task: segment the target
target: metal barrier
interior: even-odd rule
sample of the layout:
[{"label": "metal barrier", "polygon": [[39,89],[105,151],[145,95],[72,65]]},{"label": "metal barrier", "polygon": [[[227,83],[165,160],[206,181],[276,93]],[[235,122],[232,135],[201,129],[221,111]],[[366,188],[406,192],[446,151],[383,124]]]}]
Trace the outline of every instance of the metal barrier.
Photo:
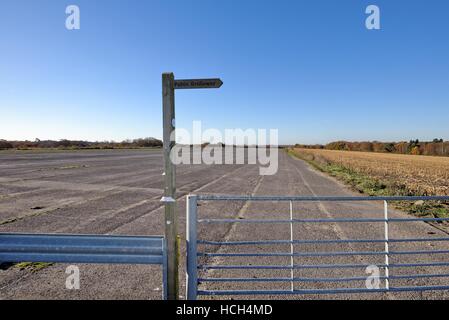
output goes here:
[{"label": "metal barrier", "polygon": [[[401,263],[390,263],[390,258],[394,256],[400,256],[428,254],[432,255],[449,254],[449,250],[397,251],[390,250],[390,244],[399,243],[449,242],[449,237],[395,239],[389,238],[389,224],[423,221],[421,222],[436,222],[449,221],[449,218],[389,218],[388,202],[395,201],[449,201],[449,197],[445,196],[435,197],[307,197],[245,196],[203,195],[188,195],[187,200],[187,221],[186,226],[187,254],[186,287],[188,300],[195,300],[200,295],[291,295],[357,293],[415,292],[449,290],[449,285],[437,286],[409,286],[393,287],[389,285],[391,280],[406,279],[449,278],[449,274],[419,274],[391,275],[390,270],[398,268],[440,267],[449,267],[449,262]],[[372,289],[364,288],[339,288],[294,290],[294,282],[318,282],[327,283],[331,282],[340,283],[366,280],[368,277],[322,278],[295,278],[293,272],[299,269],[345,269],[366,268],[366,264],[336,264],[294,265],[294,257],[337,257],[341,256],[383,256],[384,263],[376,266],[384,270],[384,275],[377,278],[384,281],[384,287]],[[289,202],[290,206],[290,219],[198,219],[198,201],[256,201]],[[206,224],[285,224],[290,226],[290,240],[236,241],[212,241],[198,240],[197,223]],[[366,202],[383,201],[383,218],[306,219],[293,219],[293,202]],[[348,239],[326,240],[294,240],[293,235],[293,224],[320,224],[322,223],[382,223],[384,228],[384,239]],[[257,279],[251,278],[198,278],[199,269],[204,270],[291,270],[290,277],[268,278]],[[198,257],[218,257],[222,258],[237,257],[290,257],[290,265],[198,265]],[[377,243],[384,244],[384,251],[316,252],[294,252],[294,244],[357,244],[355,243],[373,244]],[[223,283],[232,282],[237,283],[276,282],[291,283],[291,290],[198,290],[198,284],[209,282]],[[246,253],[220,253],[198,252],[198,245],[222,247],[227,246],[254,246],[277,245],[290,245],[290,252]]]},{"label": "metal barrier", "polygon": [[5,262],[38,262],[61,263],[80,263],[103,264],[155,264],[162,265],[163,273],[163,299],[167,298],[166,292],[167,270],[166,266],[167,262],[165,237],[159,236],[150,237],[128,236],[82,235],[5,234],[0,234],[0,261]]}]

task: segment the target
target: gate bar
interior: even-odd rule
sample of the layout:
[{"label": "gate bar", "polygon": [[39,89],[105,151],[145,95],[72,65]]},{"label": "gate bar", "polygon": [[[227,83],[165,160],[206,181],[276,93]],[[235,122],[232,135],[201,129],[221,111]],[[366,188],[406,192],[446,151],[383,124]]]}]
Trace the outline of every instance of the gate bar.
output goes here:
[{"label": "gate bar", "polygon": [[[196,243],[204,245],[223,246],[265,245],[288,244],[292,242],[288,240],[277,240],[255,241],[228,241],[224,242],[214,241],[200,240]],[[328,244],[351,243],[383,243],[387,242],[383,239],[351,239],[347,240],[293,240],[293,244]],[[395,242],[399,243],[404,242],[448,242],[449,238],[412,238],[408,239],[404,238],[402,239],[389,239],[388,241],[391,243]]]},{"label": "gate bar", "polygon": [[449,254],[449,250],[425,250],[421,251],[384,251],[374,252],[376,251],[368,252],[361,251],[359,252],[356,251],[352,252],[312,252],[286,253],[207,253],[199,252],[197,256],[218,257],[292,257],[290,256],[299,257],[314,257],[337,256],[361,256],[392,255],[415,255],[438,254]]},{"label": "gate bar", "polygon": [[[291,240],[290,249],[291,257],[290,259],[292,268],[290,274],[291,272],[291,290],[293,293],[294,289],[294,268],[293,270],[294,262],[294,244],[293,239],[294,241],[293,230],[293,223],[290,223],[290,242]],[[291,201],[289,202],[290,214],[290,220],[294,221],[293,220],[293,202]]]},{"label": "gate bar", "polygon": [[279,224],[302,223],[372,223],[377,222],[381,223],[386,222],[392,222],[396,223],[401,222],[440,222],[449,221],[449,218],[393,218],[389,219],[375,218],[343,218],[339,219],[293,219],[289,220],[285,219],[281,219],[277,220],[273,219],[250,219],[246,220],[238,219],[202,219],[198,220],[198,223],[214,224],[231,223],[238,223],[242,224],[246,223],[255,224]]},{"label": "gate bar", "polygon": [[[293,280],[291,278],[229,278],[199,278],[198,281],[201,282],[291,282]],[[362,281],[366,281],[366,277],[349,277],[347,278],[293,278],[294,282],[343,282]],[[396,275],[398,276],[390,275],[388,279],[396,279],[400,280],[407,279],[439,278],[449,278],[449,274],[418,274],[414,275]],[[386,276],[379,276],[378,278],[382,280],[386,279]]]},{"label": "gate bar", "polygon": [[370,289],[356,288],[352,289],[350,288],[328,289],[313,289],[295,290],[294,292],[287,290],[224,290],[220,291],[208,290],[198,291],[198,295],[219,296],[246,295],[314,295],[330,294],[353,293],[375,293],[398,292],[416,292],[449,290],[449,286],[419,286],[417,287],[391,287],[388,289]]},{"label": "gate bar", "polygon": [[401,196],[379,197],[347,197],[325,196],[287,196],[257,196],[217,195],[210,195],[204,194],[202,195],[198,195],[198,201],[298,201],[319,202],[323,201],[338,202],[338,201],[345,202],[352,201],[356,202],[371,201],[417,201],[421,200],[426,201],[449,201],[449,196]]},{"label": "gate bar", "polygon": [[198,254],[197,249],[197,205],[198,197],[194,195],[188,195],[187,198],[186,209],[187,207],[186,228],[186,236],[187,254],[186,259],[187,263],[186,274],[186,292],[187,300],[197,300],[198,282],[198,276],[197,271],[198,267],[197,258]]},{"label": "gate bar", "polygon": [[[256,265],[258,266],[250,265],[228,265],[224,266],[222,265],[218,266],[212,265],[199,265],[197,269],[216,270],[225,269],[229,270],[236,269],[253,269],[258,270],[262,269],[279,270],[289,270],[293,267],[285,265]],[[366,264],[324,264],[322,265],[294,265],[293,268],[296,269],[335,269],[339,268],[343,269],[360,268],[365,268],[369,266]],[[449,262],[432,262],[430,263],[422,263],[400,264],[389,264],[388,268],[399,268],[422,267],[449,267]],[[387,266],[383,264],[376,264],[377,267],[381,268],[385,268]]]},{"label": "gate bar", "polygon": [[385,232],[384,230],[385,240],[385,266],[386,264],[385,271],[384,269],[386,279],[385,280],[385,287],[388,291],[389,287],[389,239],[389,235],[388,214],[388,205],[387,201],[384,201],[384,213],[385,221],[384,226]]}]

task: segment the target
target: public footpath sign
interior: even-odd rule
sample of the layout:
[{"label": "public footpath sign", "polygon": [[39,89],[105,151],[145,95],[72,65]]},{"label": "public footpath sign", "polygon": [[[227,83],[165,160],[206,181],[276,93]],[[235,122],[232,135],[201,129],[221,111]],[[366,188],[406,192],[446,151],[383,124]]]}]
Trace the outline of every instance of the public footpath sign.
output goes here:
[{"label": "public footpath sign", "polygon": [[223,84],[222,80],[218,78],[214,78],[216,79],[197,79],[175,80],[174,83],[174,88],[177,89],[207,89],[220,88]]},{"label": "public footpath sign", "polygon": [[171,135],[175,128],[175,89],[205,89],[220,88],[223,84],[222,80],[217,78],[211,79],[197,79],[175,80],[173,73],[162,73],[162,80],[163,108],[163,143],[164,147],[165,177],[164,197],[160,200],[165,204],[165,235],[167,243],[167,296],[169,300],[179,300],[179,274],[178,270],[179,256],[179,247],[178,218],[176,214],[176,169],[170,158],[171,151],[174,147],[176,142],[171,140]]}]

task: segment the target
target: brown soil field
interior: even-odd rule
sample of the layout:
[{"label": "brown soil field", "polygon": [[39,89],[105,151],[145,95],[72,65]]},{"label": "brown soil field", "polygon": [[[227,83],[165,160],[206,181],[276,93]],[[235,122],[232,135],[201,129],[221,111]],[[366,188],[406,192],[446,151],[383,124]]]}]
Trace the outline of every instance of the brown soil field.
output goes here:
[{"label": "brown soil field", "polygon": [[403,188],[409,193],[415,195],[449,195],[449,157],[422,156],[363,152],[339,151],[316,149],[297,149],[293,150],[298,154],[308,159],[319,163],[334,164],[342,166],[360,174],[366,175],[372,178],[387,182]]}]

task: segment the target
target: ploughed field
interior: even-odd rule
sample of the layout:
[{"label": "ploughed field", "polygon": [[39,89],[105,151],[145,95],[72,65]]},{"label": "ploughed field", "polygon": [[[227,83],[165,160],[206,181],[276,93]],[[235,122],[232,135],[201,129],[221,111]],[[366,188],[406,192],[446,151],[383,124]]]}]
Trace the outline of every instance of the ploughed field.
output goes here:
[{"label": "ploughed field", "polygon": [[449,195],[449,157],[419,156],[413,155],[390,154],[367,152],[361,152],[341,151],[314,149],[300,149],[298,148],[294,151],[305,159],[315,161],[322,164],[336,164],[347,168],[357,173],[360,173],[393,185],[398,189],[402,189],[404,194],[417,195]]}]

